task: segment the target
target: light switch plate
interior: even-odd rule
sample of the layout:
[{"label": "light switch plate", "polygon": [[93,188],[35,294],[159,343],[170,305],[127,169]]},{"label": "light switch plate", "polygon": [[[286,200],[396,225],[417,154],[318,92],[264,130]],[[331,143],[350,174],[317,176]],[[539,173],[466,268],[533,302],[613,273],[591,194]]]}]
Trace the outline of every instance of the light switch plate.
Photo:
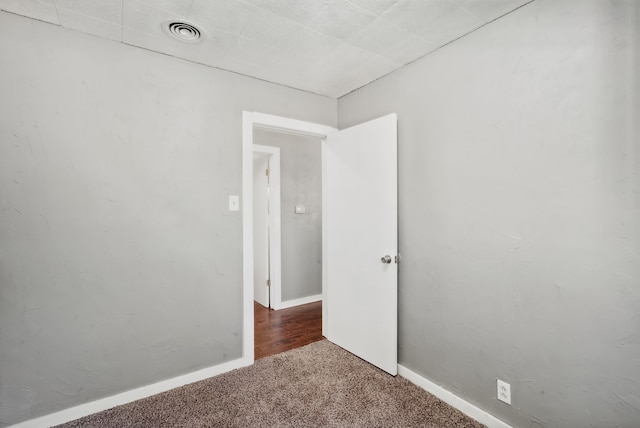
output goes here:
[{"label": "light switch plate", "polygon": [[297,204],[295,207],[295,213],[298,214],[302,214],[306,213],[306,208],[305,206],[301,204]]},{"label": "light switch plate", "polygon": [[229,211],[239,211],[239,196],[237,195],[229,195]]}]

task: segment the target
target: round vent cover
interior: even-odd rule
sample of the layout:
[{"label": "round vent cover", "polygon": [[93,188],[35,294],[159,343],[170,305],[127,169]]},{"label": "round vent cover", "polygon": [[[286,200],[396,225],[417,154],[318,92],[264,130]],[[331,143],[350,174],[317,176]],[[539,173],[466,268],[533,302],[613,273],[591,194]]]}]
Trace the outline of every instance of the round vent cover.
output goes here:
[{"label": "round vent cover", "polygon": [[197,42],[203,39],[203,35],[201,30],[194,25],[187,22],[181,21],[168,21],[162,24],[163,31],[169,35],[181,41],[188,42]]}]

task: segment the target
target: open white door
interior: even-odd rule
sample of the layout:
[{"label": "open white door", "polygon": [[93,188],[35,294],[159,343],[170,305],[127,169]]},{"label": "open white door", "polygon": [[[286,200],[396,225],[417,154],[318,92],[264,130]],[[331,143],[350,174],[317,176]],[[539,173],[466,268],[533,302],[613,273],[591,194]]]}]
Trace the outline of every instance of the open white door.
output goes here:
[{"label": "open white door", "polygon": [[266,173],[269,167],[269,153],[264,153],[254,152],[253,195],[253,219],[254,225],[253,229],[254,251],[254,300],[263,306],[269,308],[270,304],[268,281],[270,280],[269,263],[269,199],[268,195],[269,187],[268,177]]},{"label": "open white door", "polygon": [[324,254],[327,316],[326,337],[332,342],[393,375],[397,374],[397,143],[397,115],[390,115],[328,135],[324,150],[325,173],[324,180],[324,205],[325,249]]}]

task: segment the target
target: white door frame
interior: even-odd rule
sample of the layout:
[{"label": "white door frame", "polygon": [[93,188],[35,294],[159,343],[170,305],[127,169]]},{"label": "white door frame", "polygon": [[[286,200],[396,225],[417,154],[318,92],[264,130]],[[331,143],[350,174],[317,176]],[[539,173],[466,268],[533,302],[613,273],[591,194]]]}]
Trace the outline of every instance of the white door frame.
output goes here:
[{"label": "white door frame", "polygon": [[270,155],[269,164],[269,215],[269,228],[270,232],[269,245],[269,254],[270,282],[269,295],[270,307],[274,309],[281,309],[281,213],[280,174],[280,148],[276,147],[253,144],[252,149],[254,153],[264,153]]},{"label": "white door frame", "polygon": [[[264,129],[292,134],[314,136],[322,139],[322,160],[323,182],[325,174],[324,149],[326,143],[324,139],[327,135],[339,130],[329,126],[261,113],[243,111],[242,157],[243,247],[243,334],[242,353],[244,362],[247,366],[254,362],[254,332],[253,283],[253,135],[253,129]],[[322,329],[324,335],[326,330],[326,285],[323,264],[323,276],[322,283],[323,305]],[[328,232],[324,224],[324,214],[323,217],[322,235],[323,243],[323,260]],[[323,191],[322,205],[324,213],[325,201],[325,196]]]}]

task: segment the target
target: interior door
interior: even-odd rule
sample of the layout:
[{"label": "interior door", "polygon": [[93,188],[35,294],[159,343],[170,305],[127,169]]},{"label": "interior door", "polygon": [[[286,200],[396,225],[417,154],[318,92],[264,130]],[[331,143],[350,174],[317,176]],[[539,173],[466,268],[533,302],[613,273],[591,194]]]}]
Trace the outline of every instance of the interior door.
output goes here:
[{"label": "interior door", "polygon": [[327,229],[324,256],[326,283],[327,325],[326,338],[332,342],[393,375],[397,374],[397,154],[397,115],[392,114],[328,135],[324,150],[325,172],[325,225]]},{"label": "interior door", "polygon": [[253,228],[254,250],[254,300],[263,306],[268,308],[270,305],[268,282],[269,278],[269,207],[268,188],[269,184],[266,172],[269,167],[269,154],[254,152],[253,191]]}]

